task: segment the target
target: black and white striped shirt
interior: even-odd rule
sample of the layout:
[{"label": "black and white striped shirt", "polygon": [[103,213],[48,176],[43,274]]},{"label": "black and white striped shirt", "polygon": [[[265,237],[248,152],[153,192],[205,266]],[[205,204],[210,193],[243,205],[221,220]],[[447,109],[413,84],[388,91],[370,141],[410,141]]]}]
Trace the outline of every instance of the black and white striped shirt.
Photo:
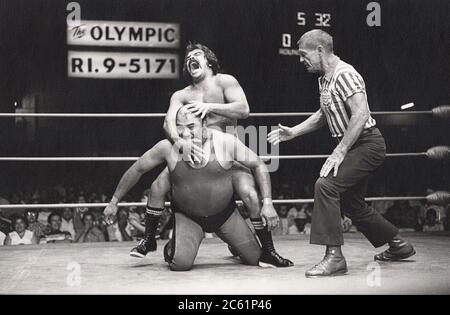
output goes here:
[{"label": "black and white striped shirt", "polygon": [[[322,113],[325,115],[332,137],[343,137],[348,125],[351,115],[349,110],[345,103],[348,98],[358,92],[364,93],[367,101],[367,96],[364,81],[362,77],[351,65],[339,60],[339,61],[331,75],[327,77],[323,76],[319,78],[320,104]],[[365,125],[364,129],[370,128],[376,125],[376,121],[370,116]]]}]

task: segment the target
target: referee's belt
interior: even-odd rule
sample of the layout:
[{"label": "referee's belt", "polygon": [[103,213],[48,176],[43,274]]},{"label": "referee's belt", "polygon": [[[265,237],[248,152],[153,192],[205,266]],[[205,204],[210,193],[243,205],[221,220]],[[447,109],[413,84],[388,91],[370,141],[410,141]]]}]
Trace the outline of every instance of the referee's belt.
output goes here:
[{"label": "referee's belt", "polygon": [[[359,137],[367,135],[371,133],[376,129],[378,128],[376,126],[372,126],[372,127],[367,128],[362,131]],[[339,143],[342,140],[344,136],[342,136],[340,137],[333,138]]]}]

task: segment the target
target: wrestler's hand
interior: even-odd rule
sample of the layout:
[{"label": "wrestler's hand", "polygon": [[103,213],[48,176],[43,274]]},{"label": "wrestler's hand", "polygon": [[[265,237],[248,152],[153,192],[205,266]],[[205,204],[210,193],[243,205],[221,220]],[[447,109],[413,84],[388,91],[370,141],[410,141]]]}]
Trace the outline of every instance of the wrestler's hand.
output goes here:
[{"label": "wrestler's hand", "polygon": [[200,115],[202,120],[211,110],[210,104],[196,101],[189,101],[186,106],[188,110],[189,110],[195,115]]},{"label": "wrestler's hand", "polygon": [[279,223],[279,218],[277,213],[272,204],[263,204],[261,211],[261,216],[265,225],[267,225],[269,230],[271,230],[275,228]]},{"label": "wrestler's hand", "polygon": [[337,177],[338,169],[344,158],[344,154],[336,150],[327,158],[327,159],[322,167],[321,171],[320,172],[320,177],[327,177],[331,170],[334,169],[333,174],[334,178],[336,175]]},{"label": "wrestler's hand", "polygon": [[284,126],[280,124],[277,124],[279,128],[270,132],[267,137],[267,141],[273,145],[276,145],[283,141],[287,141],[292,139],[293,137],[294,139],[294,133],[292,129],[292,128]]},{"label": "wrestler's hand", "polygon": [[181,139],[178,139],[175,145],[180,149],[182,150],[182,156],[184,161],[193,163],[194,162],[200,162],[204,159],[203,158],[205,155],[204,151],[201,146],[200,146],[196,144],[190,140],[179,138]]},{"label": "wrestler's hand", "polygon": [[114,219],[118,209],[118,207],[116,203],[109,203],[107,207],[104,210],[105,222],[109,225],[113,224],[114,223]]}]

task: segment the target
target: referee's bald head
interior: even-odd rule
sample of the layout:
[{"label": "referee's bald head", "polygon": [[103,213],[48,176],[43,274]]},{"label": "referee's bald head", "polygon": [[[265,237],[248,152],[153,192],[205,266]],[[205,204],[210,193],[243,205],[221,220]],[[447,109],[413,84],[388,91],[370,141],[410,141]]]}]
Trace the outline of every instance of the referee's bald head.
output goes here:
[{"label": "referee's bald head", "polygon": [[324,50],[328,53],[333,53],[333,39],[331,35],[324,31],[319,29],[314,29],[303,34],[297,43],[300,48],[315,49],[319,46],[322,46]]}]

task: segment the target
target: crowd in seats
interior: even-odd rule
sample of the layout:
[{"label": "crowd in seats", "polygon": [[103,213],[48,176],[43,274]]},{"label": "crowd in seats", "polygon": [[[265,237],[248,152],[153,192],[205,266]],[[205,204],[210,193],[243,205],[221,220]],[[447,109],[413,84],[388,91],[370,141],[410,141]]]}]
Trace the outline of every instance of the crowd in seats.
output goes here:
[{"label": "crowd in seats", "polygon": [[[18,245],[52,243],[77,243],[113,241],[121,242],[141,239],[145,231],[144,222],[145,207],[119,208],[113,224],[109,225],[104,221],[103,207],[93,208],[66,208],[62,207],[53,209],[32,209],[16,210],[6,209],[0,210],[0,245]],[[374,201],[368,204],[403,231],[419,231],[428,232],[450,230],[450,222],[449,207],[431,205],[421,201],[405,201]],[[0,204],[83,203],[104,203],[110,201],[108,197],[99,186],[94,189],[79,189],[58,185],[52,188],[32,191],[15,191],[7,197],[0,197]],[[285,235],[306,234],[310,233],[313,208],[313,203],[275,204],[280,219],[280,223],[273,232],[274,235]],[[273,189],[273,199],[291,199],[298,198],[297,186],[291,183],[282,185]],[[165,239],[170,238],[173,222],[170,209],[165,209],[158,229],[158,237]],[[357,228],[352,225],[351,219],[342,214],[342,226],[344,232],[356,232]],[[306,186],[300,194],[303,198],[313,198],[312,187]],[[246,218],[246,207],[239,207],[242,214]],[[124,201],[136,201],[135,197],[127,196]],[[146,191],[141,197],[141,201],[146,201]]]}]

